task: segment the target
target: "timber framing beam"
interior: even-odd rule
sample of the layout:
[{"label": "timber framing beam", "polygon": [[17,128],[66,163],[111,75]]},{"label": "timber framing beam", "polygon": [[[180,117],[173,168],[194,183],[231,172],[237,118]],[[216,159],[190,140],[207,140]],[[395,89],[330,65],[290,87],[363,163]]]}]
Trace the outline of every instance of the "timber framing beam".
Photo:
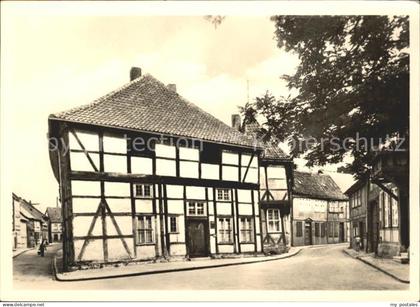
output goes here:
[{"label": "timber framing beam", "polygon": [[253,152],[251,156],[251,157],[248,163],[245,173],[243,177],[242,182],[245,182],[246,178],[247,175],[251,164],[255,154]]},{"label": "timber framing beam", "polygon": [[70,175],[70,180],[99,181],[122,182],[149,183],[166,184],[185,185],[222,188],[254,189],[258,189],[258,184],[252,183],[244,183],[233,181],[223,181],[217,180],[189,178],[172,177],[166,176],[145,175],[125,174],[117,173],[95,172],[76,171],[72,171]]},{"label": "timber framing beam", "polygon": [[382,190],[391,196],[394,200],[399,201],[399,200],[398,196],[393,193],[391,189],[387,188],[384,184],[379,181],[375,180],[372,180],[372,182],[379,186]]},{"label": "timber framing beam", "polygon": [[[106,200],[104,200],[104,203],[106,211],[107,211],[116,230],[119,238],[120,238],[123,245],[126,251],[130,258],[133,258],[126,242],[118,224],[116,221],[114,216]],[[133,236],[128,236],[131,237]]]},{"label": "timber framing beam", "polygon": [[85,148],[83,144],[79,138],[76,133],[72,128],[70,131],[71,133],[74,137],[84,153],[85,153],[86,156],[93,169],[97,172],[99,171],[94,162],[90,156],[88,151]]},{"label": "timber framing beam", "polygon": [[92,221],[89,228],[88,233],[77,258],[80,262],[84,254],[86,248],[89,243],[90,237],[92,237],[92,233],[97,219],[99,216],[101,212],[102,206],[102,202],[100,202],[97,209],[93,219],[92,220]]}]

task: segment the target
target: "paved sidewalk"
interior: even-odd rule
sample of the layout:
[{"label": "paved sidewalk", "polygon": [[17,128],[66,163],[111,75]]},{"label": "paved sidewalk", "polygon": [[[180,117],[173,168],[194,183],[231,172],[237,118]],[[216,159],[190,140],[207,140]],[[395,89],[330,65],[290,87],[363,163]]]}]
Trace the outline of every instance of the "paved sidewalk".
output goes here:
[{"label": "paved sidewalk", "polygon": [[346,254],[367,264],[390,276],[399,281],[405,283],[410,283],[409,274],[409,264],[401,264],[396,262],[391,259],[378,258],[373,254],[368,254],[364,252],[358,252],[352,249],[347,248],[343,250]]},{"label": "paved sidewalk", "polygon": [[25,248],[17,249],[13,251],[13,258],[14,258],[30,250],[35,249],[35,247],[31,247],[33,248]]},{"label": "paved sidewalk", "polygon": [[58,268],[61,261],[60,252],[53,261],[55,278],[60,281],[74,281],[91,280],[111,278],[127,277],[145,275],[173,272],[188,271],[202,269],[223,267],[247,264],[271,261],[288,258],[298,254],[303,249],[299,247],[291,247],[289,252],[284,254],[271,256],[248,257],[229,259],[201,259],[190,261],[179,261],[160,263],[136,264],[130,264],[117,267],[105,267],[101,269],[93,269],[81,270],[70,272],[61,273]]}]

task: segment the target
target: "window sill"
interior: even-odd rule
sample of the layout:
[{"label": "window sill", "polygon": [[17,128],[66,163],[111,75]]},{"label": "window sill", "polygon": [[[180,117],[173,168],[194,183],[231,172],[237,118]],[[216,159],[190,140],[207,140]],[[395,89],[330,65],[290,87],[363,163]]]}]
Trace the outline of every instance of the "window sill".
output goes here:
[{"label": "window sill", "polygon": [[242,241],[244,242],[240,242],[240,244],[254,244],[254,242],[252,241]]},{"label": "window sill", "polygon": [[156,244],[154,243],[137,243],[136,246],[153,246]]},{"label": "window sill", "polygon": [[233,245],[233,242],[219,242],[216,244],[221,245]]}]

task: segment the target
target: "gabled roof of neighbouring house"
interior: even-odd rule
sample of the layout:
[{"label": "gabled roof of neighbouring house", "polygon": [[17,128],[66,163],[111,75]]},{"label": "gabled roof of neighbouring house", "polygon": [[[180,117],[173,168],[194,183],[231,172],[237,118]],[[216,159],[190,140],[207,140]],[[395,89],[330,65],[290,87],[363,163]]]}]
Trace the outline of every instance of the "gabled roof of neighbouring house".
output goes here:
[{"label": "gabled roof of neighbouring house", "polygon": [[348,199],[342,192],[339,187],[335,182],[329,175],[323,174],[294,171],[294,181],[293,194],[301,196],[305,196],[310,198],[314,198],[332,200],[346,200]]},{"label": "gabled roof of neighbouring house", "polygon": [[362,187],[366,185],[367,181],[367,179],[366,178],[363,178],[359,179],[345,191],[345,194],[349,196],[350,195],[362,188]]},{"label": "gabled roof of neighbouring house", "polygon": [[52,223],[58,223],[62,222],[61,208],[57,207],[48,207],[46,211],[46,213]]},{"label": "gabled roof of neighbouring house", "polygon": [[[270,142],[266,142],[262,145],[264,149],[264,150],[261,157],[262,159],[271,160],[280,160],[284,161],[285,160],[290,161],[292,160],[278,145],[269,143]],[[252,138],[257,138],[258,130],[259,132],[260,128],[259,122],[255,121],[251,123],[244,123],[244,128],[243,126],[244,132],[245,134],[254,137]]]},{"label": "gabled roof of neighbouring house", "polygon": [[264,150],[262,155],[262,159],[273,160],[291,160],[289,161],[293,160],[287,155],[285,153],[282,149],[275,145],[267,144],[264,145]]},{"label": "gabled roof of neighbouring house", "polygon": [[198,139],[212,142],[249,147],[255,147],[254,140],[229,126],[191,103],[150,75],[146,74],[132,81],[120,88],[98,99],[92,103],[50,116],[50,119],[55,119],[88,124],[147,132]]},{"label": "gabled roof of neighbouring house", "polygon": [[18,201],[19,201],[21,208],[22,213],[26,218],[33,219],[41,221],[45,221],[45,215],[34,206],[31,202],[26,200],[21,197],[20,197],[13,193],[13,198]]}]

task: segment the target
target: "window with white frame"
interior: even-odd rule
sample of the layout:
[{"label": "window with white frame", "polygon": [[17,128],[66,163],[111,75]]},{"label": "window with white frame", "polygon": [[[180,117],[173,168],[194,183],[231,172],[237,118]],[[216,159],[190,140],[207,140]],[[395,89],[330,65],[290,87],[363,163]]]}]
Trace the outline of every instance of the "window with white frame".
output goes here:
[{"label": "window with white frame", "polygon": [[231,199],[231,194],[229,189],[217,189],[217,200],[220,201],[230,201]]},{"label": "window with white frame", "polygon": [[240,220],[240,242],[243,243],[252,243],[253,241],[253,226],[252,221],[253,221],[251,217],[241,217]]},{"label": "window with white frame", "polygon": [[[391,199],[391,217],[392,227],[398,227],[399,225],[398,205],[398,201],[396,199],[392,198]],[[395,195],[397,195],[397,188],[393,188],[391,192]]]},{"label": "window with white frame", "polygon": [[154,242],[153,237],[153,216],[149,215],[141,215],[137,216],[137,244],[151,244]]},{"label": "window with white frame", "polygon": [[379,194],[379,228],[382,229],[383,227],[383,194],[382,190]]},{"label": "window with white frame", "polygon": [[136,184],[135,187],[135,196],[138,197],[143,197],[148,198],[152,197],[152,185],[146,184]]},{"label": "window with white frame", "polygon": [[359,229],[357,225],[353,225],[353,233],[354,237],[360,236],[359,235]]},{"label": "window with white frame", "polygon": [[268,232],[279,232],[281,231],[280,224],[281,223],[280,218],[280,213],[279,209],[268,209],[267,212],[267,218]]},{"label": "window with white frame", "polygon": [[363,188],[357,191],[352,195],[350,203],[352,208],[354,208],[358,207],[362,205],[363,197]]},{"label": "window with white frame", "polygon": [[233,242],[232,223],[232,219],[230,218],[218,218],[218,232],[219,234],[218,239],[218,243],[226,244],[230,244]]},{"label": "window with white frame", "polygon": [[[391,196],[387,193],[381,190],[379,197],[379,209],[380,213],[379,215],[381,228],[387,228],[398,227],[399,225],[398,201]],[[390,189],[393,194],[397,195],[397,188]]]},{"label": "window with white frame", "polygon": [[177,233],[179,232],[178,227],[178,216],[170,216],[169,219],[169,232],[172,233]]},{"label": "window with white frame", "polygon": [[204,202],[195,202],[189,201],[188,204],[188,215],[193,216],[205,216],[206,214],[205,206]]},{"label": "window with white frame", "polygon": [[383,193],[383,199],[384,217],[384,227],[386,227],[386,228],[390,226],[390,205],[389,196],[387,193]]}]

